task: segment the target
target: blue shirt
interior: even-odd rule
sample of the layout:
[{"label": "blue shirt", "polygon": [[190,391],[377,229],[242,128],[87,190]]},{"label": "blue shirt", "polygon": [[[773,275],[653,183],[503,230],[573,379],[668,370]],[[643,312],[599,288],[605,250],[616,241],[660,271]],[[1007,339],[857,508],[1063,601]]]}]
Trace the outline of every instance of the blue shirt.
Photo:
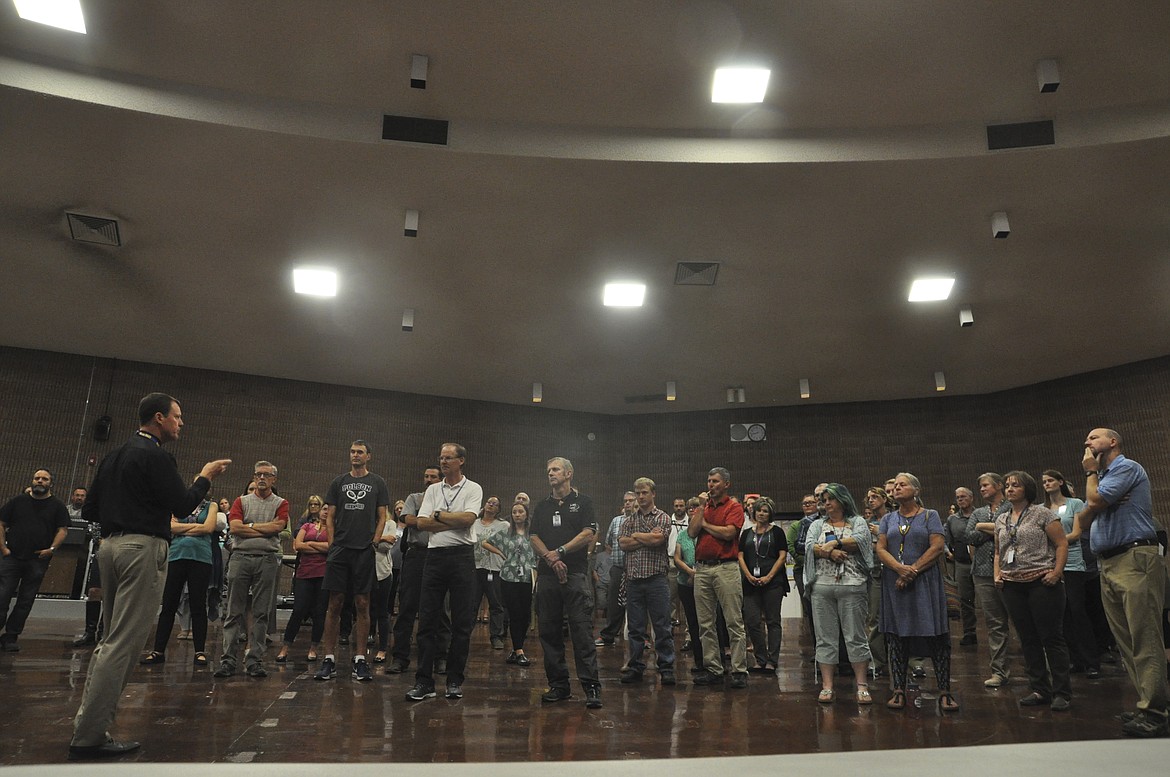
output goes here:
[{"label": "blue shirt", "polygon": [[[1156,539],[1156,534],[1152,511],[1152,501],[1150,481],[1146,472],[1140,464],[1119,454],[1108,467],[1099,474],[1098,495],[1109,506],[1096,516],[1091,526],[1090,537],[1090,549],[1096,554],[1139,540]],[[1118,502],[1127,495],[1129,499],[1124,502]]]}]

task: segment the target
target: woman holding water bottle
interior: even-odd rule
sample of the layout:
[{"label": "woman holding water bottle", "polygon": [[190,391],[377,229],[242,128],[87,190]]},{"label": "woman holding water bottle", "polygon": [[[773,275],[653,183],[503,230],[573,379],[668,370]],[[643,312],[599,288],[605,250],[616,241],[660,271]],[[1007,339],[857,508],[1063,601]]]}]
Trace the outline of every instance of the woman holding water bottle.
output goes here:
[{"label": "woman holding water bottle", "polygon": [[804,573],[805,589],[811,592],[812,613],[817,641],[816,658],[820,668],[822,686],[817,699],[822,703],[834,702],[834,676],[839,659],[838,634],[843,635],[849,661],[855,674],[857,704],[872,704],[867,675],[871,656],[866,630],[869,572],[873,563],[872,537],[865,519],[860,516],[855,501],[846,487],[838,483],[829,483],[821,497],[825,516],[814,521],[807,532]]}]

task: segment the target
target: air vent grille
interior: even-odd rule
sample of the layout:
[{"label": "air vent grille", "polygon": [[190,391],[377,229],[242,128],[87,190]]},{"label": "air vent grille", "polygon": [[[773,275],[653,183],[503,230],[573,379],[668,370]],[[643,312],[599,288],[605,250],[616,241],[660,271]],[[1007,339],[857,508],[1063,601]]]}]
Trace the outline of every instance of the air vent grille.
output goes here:
[{"label": "air vent grille", "polygon": [[679,262],[676,271],[675,285],[714,286],[720,265],[718,262]]},{"label": "air vent grille", "polygon": [[66,212],[72,239],[78,241],[113,246],[121,246],[118,222],[111,219]]}]

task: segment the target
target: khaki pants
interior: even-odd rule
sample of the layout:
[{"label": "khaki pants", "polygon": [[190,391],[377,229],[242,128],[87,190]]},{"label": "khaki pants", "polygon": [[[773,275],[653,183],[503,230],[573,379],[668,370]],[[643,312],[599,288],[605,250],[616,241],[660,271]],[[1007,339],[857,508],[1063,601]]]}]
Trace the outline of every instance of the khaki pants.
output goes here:
[{"label": "khaki pants", "polygon": [[990,658],[990,664],[993,675],[1006,679],[1010,676],[1007,661],[1007,644],[1009,637],[1009,618],[1000,590],[995,587],[993,577],[973,576],[976,600],[983,612],[987,629],[987,636]]},{"label": "khaki pants", "polygon": [[1161,630],[1167,571],[1155,545],[1136,548],[1108,559],[1099,558],[1102,600],[1108,622],[1117,642],[1123,663],[1138,694],[1137,708],[1166,714],[1168,699],[1165,656]]},{"label": "khaki pants", "polygon": [[106,741],[107,731],[113,721],[117,704],[158,617],[167,567],[168,543],[164,539],[138,534],[107,536],[97,554],[103,590],[102,615],[105,636],[92,653],[81,702],[74,723],[74,734],[70,745],[83,747],[100,745]]},{"label": "khaki pants", "polygon": [[711,674],[722,675],[724,671],[716,627],[716,606],[721,607],[729,635],[733,673],[747,673],[746,638],[742,612],[743,594],[741,573],[737,563],[730,562],[716,565],[697,564],[694,585],[697,614],[703,651],[704,665]]}]

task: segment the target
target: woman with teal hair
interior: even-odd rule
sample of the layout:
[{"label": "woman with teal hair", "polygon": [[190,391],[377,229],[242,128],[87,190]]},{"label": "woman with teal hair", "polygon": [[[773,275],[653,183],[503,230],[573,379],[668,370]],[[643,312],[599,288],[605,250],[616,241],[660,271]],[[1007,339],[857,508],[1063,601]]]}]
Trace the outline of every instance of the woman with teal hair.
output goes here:
[{"label": "woman with teal hair", "polygon": [[867,675],[871,657],[866,630],[868,611],[868,588],[870,569],[873,563],[872,537],[865,519],[860,516],[855,501],[846,487],[838,483],[830,483],[821,495],[825,516],[815,520],[809,528],[806,541],[805,588],[811,591],[812,612],[817,640],[816,659],[820,667],[822,687],[818,696],[818,702],[831,703],[834,699],[834,676],[839,659],[838,634],[843,635],[848,658],[855,675],[857,704],[872,704]]}]

